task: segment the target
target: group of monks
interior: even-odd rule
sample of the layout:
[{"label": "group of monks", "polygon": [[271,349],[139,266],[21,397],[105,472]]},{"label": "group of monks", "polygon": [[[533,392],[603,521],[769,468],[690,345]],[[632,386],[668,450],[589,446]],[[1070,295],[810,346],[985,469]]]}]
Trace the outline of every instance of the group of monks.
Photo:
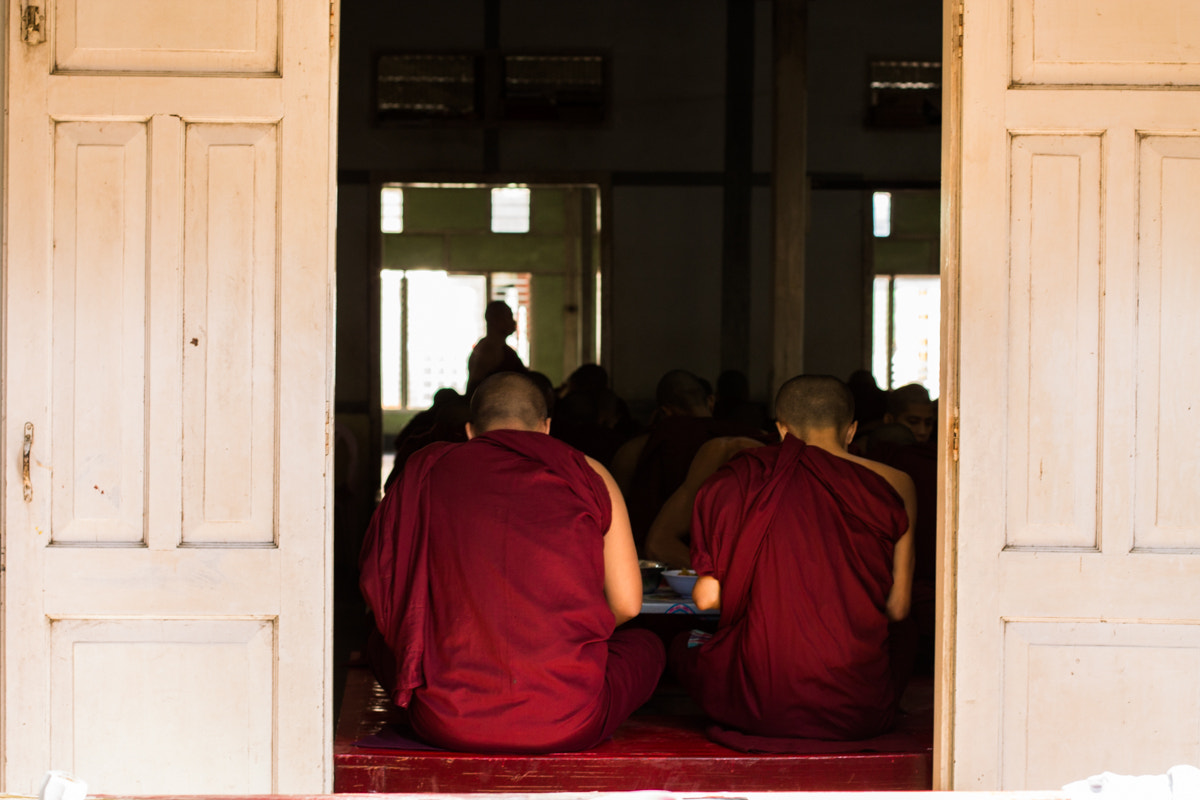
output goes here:
[{"label": "group of monks", "polygon": [[[362,589],[377,628],[369,651],[373,668],[417,736],[435,746],[458,751],[538,753],[583,750],[600,743],[653,694],[666,667],[719,728],[774,739],[862,740],[883,733],[893,724],[900,688],[889,651],[889,627],[909,615],[914,575],[917,490],[907,472],[860,455],[877,433],[859,434],[851,389],[833,376],[799,376],[783,384],[774,402],[776,435],[768,436],[751,423],[714,419],[703,382],[682,370],[666,374],[658,387],[656,423],[616,451],[609,467],[551,433],[550,394],[525,372],[503,370],[478,382],[470,396],[464,441],[433,442],[412,453],[379,506],[367,533],[360,562]],[[720,609],[715,633],[684,633],[665,643],[656,633],[626,624],[642,607],[641,555],[696,570],[693,603],[702,610]],[[912,405],[924,416],[921,401],[892,407],[876,426],[882,443]]]}]

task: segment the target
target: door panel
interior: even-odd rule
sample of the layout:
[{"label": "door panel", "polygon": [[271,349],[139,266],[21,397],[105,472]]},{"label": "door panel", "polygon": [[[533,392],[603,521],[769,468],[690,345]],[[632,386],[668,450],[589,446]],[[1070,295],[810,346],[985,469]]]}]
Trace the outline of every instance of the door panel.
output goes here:
[{"label": "door panel", "polygon": [[[228,792],[269,791],[272,784],[271,722],[274,694],[272,671],[275,630],[272,620],[204,620],[54,619],[51,628],[53,762],[74,764],[74,771],[94,785],[121,785],[141,794],[169,793],[182,781]],[[113,685],[137,686],[138,693],[113,692]]]},{"label": "door panel", "polygon": [[1192,691],[1200,644],[1199,460],[1194,445],[1200,430],[1197,305],[1200,301],[1200,240],[1194,223],[1200,200],[1196,121],[1200,116],[1200,14],[1183,0],[965,1],[963,26],[959,240],[959,452],[954,545],[954,626],[951,765],[954,789],[1050,789],[1105,770],[1128,774],[1161,773],[1175,764],[1200,762],[1200,694]]},{"label": "door panel", "polygon": [[60,0],[55,6],[55,71],[156,72],[276,72],[279,49],[279,0],[207,0],[202,4],[181,0]]},{"label": "door panel", "polygon": [[1138,17],[1130,18],[1130,0],[1011,0],[1013,25],[1013,81],[1020,84],[1137,85],[1200,84],[1200,7],[1189,0],[1143,0],[1137,4]]},{"label": "door panel", "polygon": [[1193,329],[1183,328],[1180,321],[1193,320],[1200,306],[1200,275],[1196,255],[1200,250],[1200,228],[1195,223],[1200,210],[1200,136],[1144,136],[1139,140],[1140,174],[1138,285],[1139,306],[1137,431],[1139,444],[1135,458],[1137,464],[1135,549],[1141,551],[1171,551],[1200,552],[1200,515],[1196,508],[1197,488],[1200,484],[1200,454],[1195,445],[1200,439],[1200,369],[1200,340]]},{"label": "door panel", "polygon": [[[1100,325],[1100,167],[1102,138],[1098,136],[1044,136],[1014,135],[1011,140],[1012,189],[1009,297],[1011,354],[1008,406],[1009,448],[1007,547],[1096,548],[1097,394]],[[1068,417],[1060,413],[1065,407],[1073,410]]]},{"label": "door panel", "polygon": [[100,543],[144,546],[145,410],[141,395],[145,382],[147,272],[146,233],[147,229],[148,139],[144,123],[66,123],[54,126],[54,220],[53,337],[54,393],[51,449],[62,456],[56,459],[52,536],[53,544]]},{"label": "door panel", "polygon": [[[332,299],[333,51],[328,0],[225,0],[212,4],[94,0],[65,0],[52,9],[47,43],[10,48],[6,264],[4,393],[6,410],[4,662],[4,791],[32,795],[47,768],[76,771],[94,793],[317,793],[331,789],[329,518]],[[20,454],[26,422],[33,426],[27,502]]]},{"label": "door panel", "polygon": [[229,543],[272,545],[276,542],[274,505],[278,444],[276,360],[277,302],[277,130],[275,125],[188,124],[185,143],[184,363],[184,486],[183,543],[190,545]]},{"label": "door panel", "polygon": [[[1156,757],[1172,764],[1189,763],[1200,744],[1200,731],[1194,723],[1200,716],[1200,682],[1177,680],[1181,674],[1195,674],[1200,667],[1200,627],[1128,623],[1052,621],[1007,621],[1004,628],[1004,657],[1006,662],[1003,759],[1005,783],[1052,787],[1061,785],[1062,762],[1079,762],[1078,739],[1086,740],[1094,763],[1133,766],[1128,748],[1139,741],[1154,740],[1159,750]],[[1086,710],[1086,728],[1068,722],[1077,735],[1064,737],[1063,713]],[[1173,686],[1170,692],[1154,690],[1163,685]]]}]

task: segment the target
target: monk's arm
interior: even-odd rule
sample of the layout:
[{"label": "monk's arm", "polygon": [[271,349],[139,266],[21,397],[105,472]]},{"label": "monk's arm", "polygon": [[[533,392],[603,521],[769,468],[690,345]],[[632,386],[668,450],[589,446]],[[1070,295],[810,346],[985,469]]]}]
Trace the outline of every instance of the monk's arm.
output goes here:
[{"label": "monk's arm", "polygon": [[622,494],[611,474],[598,462],[588,456],[588,463],[604,481],[611,500],[611,525],[604,537],[604,585],[606,599],[618,625],[636,616],[640,612],[642,599],[642,584],[638,558],[629,520]]},{"label": "monk's arm", "polygon": [[664,563],[673,568],[690,568],[690,550],[684,540],[689,528],[692,501],[694,500],[694,490],[690,491],[685,484],[675,491],[663,505],[647,533],[645,545],[647,557]]},{"label": "monk's arm", "polygon": [[705,480],[737,453],[745,449],[762,446],[762,441],[745,437],[720,437],[709,441],[702,445],[693,458],[683,484],[670,496],[659,512],[647,533],[646,546],[648,556],[676,568],[687,568],[691,566],[690,548],[684,541],[689,532],[693,507],[697,492]]},{"label": "monk's arm", "polygon": [[700,576],[693,587],[692,597],[693,601],[699,610],[718,610],[720,606],[720,584],[714,576]]},{"label": "monk's arm", "polygon": [[638,461],[648,439],[648,434],[642,434],[626,442],[617,450],[612,459],[612,475],[623,493],[629,493]]},{"label": "monk's arm", "polygon": [[903,499],[908,518],[908,529],[895,545],[893,559],[893,585],[887,600],[887,615],[890,620],[897,621],[907,617],[910,609],[913,576],[915,561],[914,532],[917,510],[915,488],[911,479],[907,474],[899,473],[894,478],[888,477]]}]

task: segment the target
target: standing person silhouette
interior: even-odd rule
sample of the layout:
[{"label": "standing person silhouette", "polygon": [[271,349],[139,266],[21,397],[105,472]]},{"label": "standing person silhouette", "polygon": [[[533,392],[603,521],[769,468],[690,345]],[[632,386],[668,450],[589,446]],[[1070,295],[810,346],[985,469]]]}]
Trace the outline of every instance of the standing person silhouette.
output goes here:
[{"label": "standing person silhouette", "polygon": [[516,322],[511,308],[504,301],[496,300],[489,303],[485,309],[486,334],[474,347],[468,361],[468,379],[465,396],[470,397],[478,386],[486,377],[499,372],[513,372],[524,373],[528,371],[518,354],[506,343],[506,339],[516,331]]}]

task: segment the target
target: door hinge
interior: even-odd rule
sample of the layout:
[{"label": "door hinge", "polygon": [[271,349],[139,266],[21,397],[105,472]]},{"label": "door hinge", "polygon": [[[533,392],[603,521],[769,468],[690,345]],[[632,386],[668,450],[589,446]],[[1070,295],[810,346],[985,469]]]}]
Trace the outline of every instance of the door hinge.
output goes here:
[{"label": "door hinge", "polygon": [[23,0],[21,6],[21,33],[22,41],[28,45],[37,45],[43,43],[46,37],[45,22],[45,12],[39,0]]},{"label": "door hinge", "polygon": [[331,406],[327,400],[325,411],[326,418],[325,421],[325,454],[328,458],[332,449],[334,434],[334,424],[331,418]]},{"label": "door hinge", "polygon": [[956,409],[952,419],[951,428],[951,457],[954,462],[958,462],[959,458],[959,415]]},{"label": "door hinge", "polygon": [[339,0],[330,0],[329,11],[329,26],[330,48],[335,49],[337,45],[338,29],[337,23],[338,19],[338,6]]},{"label": "door hinge", "polygon": [[961,57],[963,51],[964,33],[964,21],[965,11],[963,2],[957,2],[954,7],[951,24],[951,37],[953,50],[955,57]]}]

